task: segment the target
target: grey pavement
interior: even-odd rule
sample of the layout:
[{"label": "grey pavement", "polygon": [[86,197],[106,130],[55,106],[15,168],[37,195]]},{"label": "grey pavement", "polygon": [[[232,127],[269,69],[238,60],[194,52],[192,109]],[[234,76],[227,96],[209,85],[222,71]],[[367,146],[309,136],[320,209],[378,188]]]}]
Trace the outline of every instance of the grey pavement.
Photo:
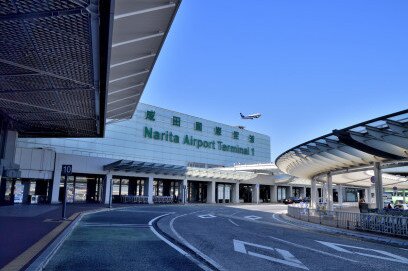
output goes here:
[{"label": "grey pavement", "polygon": [[[330,234],[283,221],[277,216],[286,210],[286,205],[267,205],[247,205],[237,206],[215,205],[157,206],[137,206],[119,210],[89,215],[84,218],[49,263],[45,270],[116,270],[120,269],[151,270],[197,270],[202,269],[195,263],[204,262],[213,269],[224,270],[385,270],[408,270],[408,251],[401,247],[361,240],[340,234]],[[179,249],[190,254],[189,259],[159,238],[148,225],[149,220],[164,214],[168,214],[157,219],[157,228],[159,233],[175,243]]]}]

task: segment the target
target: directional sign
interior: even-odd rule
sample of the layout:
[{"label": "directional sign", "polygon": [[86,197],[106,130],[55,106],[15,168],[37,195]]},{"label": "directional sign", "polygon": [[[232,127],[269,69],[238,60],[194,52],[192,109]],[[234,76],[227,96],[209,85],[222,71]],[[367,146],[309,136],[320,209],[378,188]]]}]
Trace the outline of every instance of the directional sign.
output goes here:
[{"label": "directional sign", "polygon": [[68,175],[72,174],[72,165],[62,165],[62,175]]},{"label": "directional sign", "polygon": [[[266,246],[237,240],[234,239],[233,242],[235,251],[238,252],[263,259],[289,266],[307,270],[310,270],[306,266],[287,250],[279,249]],[[259,248],[267,250],[269,252],[274,252],[278,254],[282,258],[277,258],[258,253],[250,251],[247,251],[246,246],[251,246],[259,249]]]},{"label": "directional sign", "polygon": [[[317,241],[316,239],[317,242],[329,247],[337,251],[346,253],[362,255],[363,256],[385,260],[402,263],[407,264],[408,264],[408,260],[407,258],[384,251],[380,250],[353,246],[327,242],[321,241]],[[364,253],[350,250],[350,249],[359,250],[361,250],[368,253]],[[347,248],[349,249],[344,249]]]},{"label": "directional sign", "polygon": [[204,218],[213,218],[217,217],[211,214],[206,214],[204,215],[199,215],[198,217],[206,219]]}]

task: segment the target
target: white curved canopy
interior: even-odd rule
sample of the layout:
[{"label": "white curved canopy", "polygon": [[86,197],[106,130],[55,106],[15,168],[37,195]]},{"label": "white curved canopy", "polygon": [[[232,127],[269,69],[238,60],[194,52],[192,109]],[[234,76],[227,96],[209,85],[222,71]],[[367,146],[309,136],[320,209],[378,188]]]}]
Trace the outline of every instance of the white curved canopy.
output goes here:
[{"label": "white curved canopy", "polygon": [[[370,167],[374,162],[397,163],[408,161],[408,109],[368,121],[340,130],[334,130],[333,133],[322,136],[299,145],[285,152],[278,157],[275,162],[278,167],[284,172],[293,176],[310,179],[320,174],[342,170],[346,173],[355,168],[359,168]],[[367,185],[367,181],[370,177],[365,175],[365,180],[360,182],[353,182],[356,180],[351,180],[354,185]],[[333,182],[342,183],[347,181],[340,181],[342,175],[338,175],[337,177],[333,177]],[[388,185],[385,180],[384,186]]]}]

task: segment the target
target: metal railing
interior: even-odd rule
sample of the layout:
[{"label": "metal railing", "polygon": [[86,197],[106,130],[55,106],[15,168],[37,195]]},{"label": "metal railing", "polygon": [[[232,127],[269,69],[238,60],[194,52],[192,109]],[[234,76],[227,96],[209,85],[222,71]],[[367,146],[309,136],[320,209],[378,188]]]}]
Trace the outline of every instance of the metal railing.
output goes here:
[{"label": "metal railing", "polygon": [[153,202],[156,204],[168,204],[175,203],[177,202],[175,198],[172,196],[153,196]]},{"label": "metal railing", "polygon": [[324,225],[347,229],[374,232],[398,236],[408,238],[408,217],[387,215],[368,213],[354,213],[339,211],[329,211],[324,208],[318,209],[303,208],[299,207],[288,206],[288,216],[301,220]]},{"label": "metal railing", "polygon": [[148,197],[146,196],[140,196],[128,195],[124,195],[120,197],[121,203],[132,203],[147,204],[148,202]]}]

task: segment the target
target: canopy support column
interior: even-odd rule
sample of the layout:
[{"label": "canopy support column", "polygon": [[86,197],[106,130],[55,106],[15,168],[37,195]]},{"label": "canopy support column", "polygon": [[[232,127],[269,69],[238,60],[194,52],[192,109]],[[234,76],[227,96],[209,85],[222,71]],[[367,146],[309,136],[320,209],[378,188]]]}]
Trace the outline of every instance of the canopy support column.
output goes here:
[{"label": "canopy support column", "polygon": [[153,193],[154,189],[153,190],[154,184],[154,180],[153,176],[149,176],[148,181],[148,204],[152,204],[154,203],[153,200],[153,195],[154,197]]},{"label": "canopy support column", "polygon": [[338,197],[338,203],[341,207],[343,204],[343,186],[341,185],[337,185]]},{"label": "canopy support column", "polygon": [[332,177],[331,173],[328,173],[327,176],[327,191],[328,195],[327,202],[327,208],[329,211],[333,211],[333,188]]},{"label": "canopy support column", "polygon": [[382,171],[380,167],[380,162],[374,162],[374,166],[375,186],[375,192],[376,208],[378,208],[378,210],[382,210],[384,208],[383,193],[382,173]]},{"label": "canopy support column", "polygon": [[270,187],[270,193],[271,203],[276,203],[277,201],[277,185],[273,185],[271,186]]},{"label": "canopy support column", "polygon": [[316,179],[312,179],[311,184],[311,203],[310,201],[311,208],[316,208],[318,201],[318,196],[317,183]]},{"label": "canopy support column", "polygon": [[233,186],[233,190],[232,201],[233,203],[238,204],[239,202],[239,182],[237,181]]}]

